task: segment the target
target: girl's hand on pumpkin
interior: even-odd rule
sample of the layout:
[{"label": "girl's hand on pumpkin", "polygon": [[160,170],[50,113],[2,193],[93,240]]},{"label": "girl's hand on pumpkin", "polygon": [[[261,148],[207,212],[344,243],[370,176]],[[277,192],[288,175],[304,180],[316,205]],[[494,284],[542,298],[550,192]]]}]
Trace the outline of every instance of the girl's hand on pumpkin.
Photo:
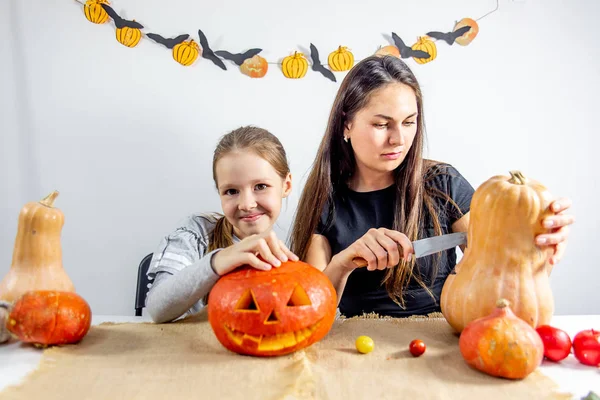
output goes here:
[{"label": "girl's hand on pumpkin", "polygon": [[563,213],[571,206],[571,200],[567,198],[562,198],[552,202],[550,205],[551,209],[555,214],[544,219],[542,223],[545,228],[551,229],[550,233],[541,234],[536,237],[536,244],[540,246],[549,246],[553,247],[553,252],[549,261],[551,265],[555,265],[559,262],[563,255],[566,247],[566,243],[569,235],[569,225],[574,224],[574,216]]},{"label": "girl's hand on pumpkin", "polygon": [[402,233],[384,228],[376,229],[372,228],[367,233],[357,240],[345,250],[338,255],[342,255],[340,263],[349,270],[361,266],[353,261],[358,258],[365,260],[367,269],[371,271],[376,270],[382,270],[397,265],[400,261],[400,257],[409,260],[414,252],[411,241]]},{"label": "girl's hand on pumpkin", "polygon": [[272,230],[262,234],[249,236],[237,243],[216,253],[213,257],[211,261],[213,269],[218,275],[222,276],[240,266],[247,265],[260,270],[269,270],[273,267],[279,267],[281,263],[289,260],[298,261],[298,257],[288,249],[284,242],[277,238],[276,234]]}]

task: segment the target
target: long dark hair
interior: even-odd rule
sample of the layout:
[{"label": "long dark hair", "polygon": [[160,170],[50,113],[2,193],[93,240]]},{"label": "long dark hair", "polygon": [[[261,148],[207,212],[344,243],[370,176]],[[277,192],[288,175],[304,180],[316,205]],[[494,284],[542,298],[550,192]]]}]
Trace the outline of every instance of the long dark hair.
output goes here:
[{"label": "long dark hair", "polygon": [[[216,167],[217,163],[222,157],[231,152],[237,150],[247,150],[253,152],[271,164],[281,178],[285,179],[290,171],[286,153],[281,143],[277,137],[265,129],[251,126],[243,126],[228,133],[221,138],[214,152],[213,159],[213,179],[218,189],[218,178],[216,172]],[[233,227],[229,221],[222,215],[217,221],[209,239],[208,252],[220,248],[225,248],[233,244]]]},{"label": "long dark hair", "polygon": [[[432,177],[430,173],[424,176],[434,162],[424,161],[422,157],[425,135],[423,99],[419,83],[410,69],[401,59],[391,56],[371,56],[358,63],[350,70],[340,86],[331,110],[327,127],[308,178],[300,198],[291,233],[291,250],[304,261],[313,234],[326,204],[330,207],[330,219],[333,214],[333,194],[343,188],[356,171],[356,162],[352,147],[343,140],[345,124],[353,120],[357,112],[366,106],[375,91],[393,83],[401,83],[412,88],[415,94],[418,108],[417,131],[410,149],[401,165],[393,172],[396,188],[396,199],[393,229],[403,233],[411,240],[415,240],[421,235],[425,208],[430,213],[436,234],[441,233],[438,213],[432,197],[445,194],[427,190],[424,181]],[[423,280],[413,259],[409,261],[403,260],[396,267],[388,269],[383,282],[392,299],[397,303],[404,307],[403,291],[412,279],[434,296]],[[431,273],[434,278],[437,274],[437,265]]]}]

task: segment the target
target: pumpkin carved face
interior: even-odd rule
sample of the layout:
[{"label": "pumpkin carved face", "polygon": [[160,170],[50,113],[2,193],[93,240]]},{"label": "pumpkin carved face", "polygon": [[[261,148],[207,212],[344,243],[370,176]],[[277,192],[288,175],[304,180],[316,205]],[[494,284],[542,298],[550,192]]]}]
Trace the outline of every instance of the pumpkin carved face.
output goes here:
[{"label": "pumpkin carved face", "polygon": [[216,337],[224,347],[236,353],[257,356],[275,356],[288,354],[306,347],[322,339],[329,331],[334,321],[337,303],[336,292],[329,280],[322,272],[305,263],[288,261],[278,268],[274,268],[269,271],[260,271],[249,267],[241,268],[221,278],[210,292],[208,303],[208,318]]},{"label": "pumpkin carved face", "polygon": [[243,61],[242,65],[240,67],[241,72],[246,75],[252,78],[261,78],[265,76],[268,70],[268,64],[266,60],[262,57],[258,55],[254,55],[254,56]]}]

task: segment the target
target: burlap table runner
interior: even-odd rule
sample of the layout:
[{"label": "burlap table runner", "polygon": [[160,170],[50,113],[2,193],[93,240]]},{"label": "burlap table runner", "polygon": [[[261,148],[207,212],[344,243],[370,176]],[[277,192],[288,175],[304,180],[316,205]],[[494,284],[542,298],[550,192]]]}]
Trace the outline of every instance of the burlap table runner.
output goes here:
[{"label": "burlap table runner", "polygon": [[[38,369],[27,376],[22,384],[6,388],[0,395],[0,399],[220,399],[323,399],[327,400],[342,399],[524,399],[571,398],[565,394],[560,394],[552,380],[537,371],[520,382],[491,377],[470,368],[464,363],[458,348],[458,338],[443,318],[377,319],[370,317],[337,320],[326,338],[303,351],[275,358],[258,358],[234,354],[222,347],[215,337],[207,320],[206,312],[195,316],[175,323],[158,325],[149,323],[104,324],[92,327],[82,342],[76,345],[46,349]],[[373,337],[375,350],[365,356],[355,350],[354,343],[359,334]],[[424,340],[428,349],[422,357],[414,358],[407,352],[409,341],[416,338]]]}]

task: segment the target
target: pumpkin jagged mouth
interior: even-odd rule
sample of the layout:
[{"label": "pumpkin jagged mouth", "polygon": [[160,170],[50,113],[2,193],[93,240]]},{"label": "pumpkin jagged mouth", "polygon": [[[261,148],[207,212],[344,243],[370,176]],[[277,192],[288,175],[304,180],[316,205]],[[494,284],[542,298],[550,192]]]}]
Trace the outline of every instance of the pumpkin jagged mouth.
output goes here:
[{"label": "pumpkin jagged mouth", "polygon": [[318,322],[306,328],[297,331],[267,336],[263,335],[257,336],[247,334],[224,325],[225,330],[230,340],[240,346],[245,342],[252,342],[258,345],[257,351],[276,351],[293,347],[309,339],[322,321],[318,321]]}]

